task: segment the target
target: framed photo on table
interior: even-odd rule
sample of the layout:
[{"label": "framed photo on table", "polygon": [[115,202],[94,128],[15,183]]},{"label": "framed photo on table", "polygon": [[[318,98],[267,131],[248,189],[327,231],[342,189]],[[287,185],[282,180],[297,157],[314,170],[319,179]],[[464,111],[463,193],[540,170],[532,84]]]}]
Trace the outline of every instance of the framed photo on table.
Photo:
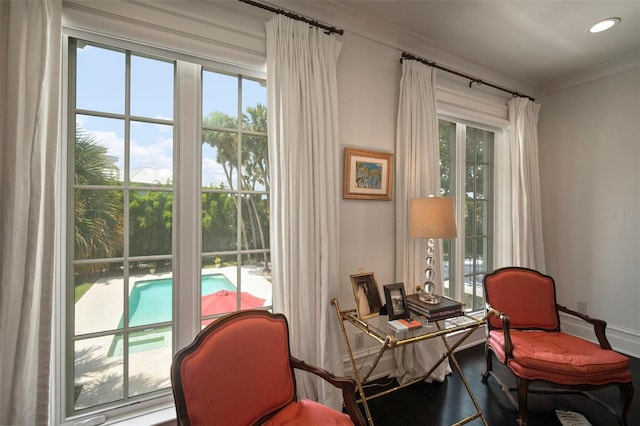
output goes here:
[{"label": "framed photo on table", "polygon": [[343,195],[343,199],[356,199],[379,200],[390,201],[392,198],[392,187],[393,167],[392,160],[393,154],[389,153],[351,148],[345,148],[344,155],[344,172]]},{"label": "framed photo on table", "polygon": [[410,318],[410,313],[403,283],[396,283],[394,284],[384,285],[384,290],[389,320],[404,319]]},{"label": "framed photo on table", "polygon": [[363,319],[371,317],[379,314],[382,303],[377,283],[373,273],[369,272],[350,275],[354,294],[358,318]]}]

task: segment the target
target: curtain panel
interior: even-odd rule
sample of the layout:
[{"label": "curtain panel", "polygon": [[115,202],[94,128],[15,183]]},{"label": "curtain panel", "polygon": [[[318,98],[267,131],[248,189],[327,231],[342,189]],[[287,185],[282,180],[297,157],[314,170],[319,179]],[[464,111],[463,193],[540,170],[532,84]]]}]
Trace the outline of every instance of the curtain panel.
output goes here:
[{"label": "curtain panel", "polygon": [[[266,23],[267,45],[267,83],[269,148],[271,175],[271,244],[274,311],[284,313],[289,320],[291,351],[294,356],[338,374],[343,374],[343,368],[337,321],[330,300],[339,295],[338,256],[338,238],[339,222],[338,207],[340,183],[337,96],[337,62],[342,45],[335,35],[327,35],[321,30],[281,15],[276,15]],[[307,375],[298,379],[299,395],[336,408],[341,407],[341,396],[329,385]]]},{"label": "curtain panel", "polygon": [[[417,61],[403,60],[402,64],[396,142],[396,279],[403,283],[407,294],[415,293],[416,286],[423,283],[426,254],[426,240],[409,237],[408,219],[410,198],[427,197],[431,195],[438,196],[440,192],[439,139],[436,97],[436,70]],[[396,368],[394,375],[401,384],[424,375],[446,350],[440,339],[431,339],[416,344],[403,346],[395,350]],[[451,369],[448,362],[443,362],[427,380],[443,381]],[[436,276],[441,277],[442,254],[441,243],[436,248]]]},{"label": "curtain panel", "polygon": [[540,185],[537,124],[540,106],[525,98],[513,98],[508,103],[510,128],[506,135],[507,143],[496,146],[496,174],[495,191],[496,195],[495,234],[495,268],[510,266],[520,266],[535,269],[544,273],[546,268],[542,230],[541,195]]},{"label": "curtain panel", "polygon": [[61,51],[61,2],[54,0],[0,2],[0,98],[4,101],[0,105],[0,273],[0,396],[0,424],[19,425],[47,424],[49,416],[49,391],[54,263],[56,154],[58,149]]}]

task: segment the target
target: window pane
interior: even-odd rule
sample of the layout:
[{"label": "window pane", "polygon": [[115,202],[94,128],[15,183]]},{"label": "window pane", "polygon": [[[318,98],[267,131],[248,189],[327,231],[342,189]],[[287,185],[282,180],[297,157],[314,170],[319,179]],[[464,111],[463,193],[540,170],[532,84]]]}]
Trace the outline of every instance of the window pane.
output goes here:
[{"label": "window pane", "polygon": [[237,188],[238,137],[237,133],[213,131],[203,131],[202,158],[202,186],[205,188],[220,188],[233,190]]},{"label": "window pane", "polygon": [[203,253],[219,251],[224,251],[237,250],[238,247],[237,242],[237,196],[230,193],[206,192],[202,194],[202,249]]},{"label": "window pane", "polygon": [[130,333],[128,342],[129,356],[129,396],[135,396],[171,387],[171,383],[168,372],[170,371],[172,359],[172,326],[164,326]]},{"label": "window pane", "polygon": [[125,79],[126,59],[125,52],[94,46],[78,40],[76,76],[76,108],[80,109],[124,114],[125,100]]},{"label": "window pane", "polygon": [[242,106],[244,110],[242,124],[242,129],[265,133],[267,132],[266,95],[266,86],[263,82],[242,78]]},{"label": "window pane", "polygon": [[440,164],[441,180],[441,196],[452,196],[452,189],[455,185],[455,172],[452,168],[455,155],[455,146],[456,136],[455,123],[440,120],[439,125]]},{"label": "window pane", "polygon": [[204,70],[202,76],[202,84],[203,88],[202,99],[203,124],[207,126],[230,129],[238,129],[238,77],[208,71]]},{"label": "window pane", "polygon": [[172,278],[170,274],[161,278],[159,275],[146,275],[146,274],[131,278],[133,283],[129,295],[129,312],[128,327],[135,327],[173,321],[172,311],[173,289]]},{"label": "window pane", "polygon": [[256,307],[268,306],[272,305],[272,286],[271,281],[270,254],[266,251],[258,253],[246,253],[242,255],[241,280],[241,288],[243,292],[248,293],[255,297],[250,302],[243,306],[243,309],[251,308],[252,303]]},{"label": "window pane", "polygon": [[476,158],[476,144],[475,131],[477,130],[472,127],[466,126],[466,144],[465,148],[466,152],[466,158],[468,162],[474,162]]},{"label": "window pane", "polygon": [[122,262],[106,263],[77,264],[74,268],[75,277],[74,288],[75,297],[74,312],[74,336],[80,336],[92,333],[114,330],[122,328],[121,320],[124,310],[123,299],[125,290],[124,285],[123,266]]},{"label": "window pane", "polygon": [[154,118],[169,119],[173,119],[174,67],[173,63],[132,55],[131,60],[131,115]]},{"label": "window pane", "polygon": [[169,254],[172,252],[173,208],[173,192],[149,191],[131,191],[130,196],[129,251],[131,256],[139,256]]},{"label": "window pane", "polygon": [[487,199],[491,190],[489,186],[490,180],[490,166],[485,164],[478,164],[473,167],[475,175],[474,189],[475,199]]},{"label": "window pane", "polygon": [[454,276],[455,272],[454,268],[450,266],[454,264],[453,257],[453,245],[454,243],[450,240],[442,240],[443,254],[443,262],[442,277],[444,289],[444,294],[447,296],[455,299],[455,280]]},{"label": "window pane", "polygon": [[173,182],[173,126],[132,121],[131,125],[130,164],[130,173],[129,177],[132,184],[159,185],[171,186]]},{"label": "window pane", "polygon": [[476,198],[475,188],[476,176],[476,168],[474,164],[468,164],[466,168],[465,183],[465,194],[468,199],[472,199]]},{"label": "window pane", "polygon": [[74,251],[76,260],[111,258],[122,256],[123,250],[123,191],[109,190],[91,190],[75,189],[74,194]]},{"label": "window pane", "polygon": [[74,176],[76,185],[118,185],[121,180],[120,173],[124,168],[124,120],[81,115],[77,115],[76,119]]},{"label": "window pane", "polygon": [[78,340],[74,344],[74,379],[73,383],[74,405],[74,410],[78,410],[112,402],[122,400],[124,393],[123,355],[113,351],[113,343],[118,335],[121,340],[122,334],[117,334]]},{"label": "window pane", "polygon": [[237,289],[237,266],[226,263],[226,266],[218,268],[212,272],[210,271],[202,275],[201,290],[202,294],[201,305],[201,313],[203,317],[209,318],[213,316],[235,311],[237,310],[239,301],[246,299],[250,296],[238,294]]},{"label": "window pane", "polygon": [[255,194],[253,195],[246,195],[242,196],[243,206],[242,214],[243,222],[243,243],[242,250],[267,249],[270,247],[269,234],[269,201],[266,195]]},{"label": "window pane", "polygon": [[474,133],[476,152],[475,161],[482,163],[491,163],[493,156],[493,149],[494,133],[486,130],[474,129]]},{"label": "window pane", "polygon": [[242,142],[242,182],[244,190],[257,191],[263,191],[268,190],[269,186],[268,165],[268,142],[266,137],[260,136],[245,135]]}]

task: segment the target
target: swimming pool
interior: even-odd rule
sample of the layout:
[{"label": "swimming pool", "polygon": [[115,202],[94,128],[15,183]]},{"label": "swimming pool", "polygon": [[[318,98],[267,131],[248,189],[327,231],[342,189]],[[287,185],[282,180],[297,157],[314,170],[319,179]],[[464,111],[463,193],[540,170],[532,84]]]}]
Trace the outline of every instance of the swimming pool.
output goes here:
[{"label": "swimming pool", "polygon": [[[172,278],[159,279],[139,281],[134,284],[129,297],[129,323],[130,327],[168,322],[172,320]],[[129,350],[131,354],[154,349],[170,348],[172,326],[156,327],[129,334]],[[202,275],[202,297],[220,290],[236,291],[236,286],[222,274]],[[123,355],[122,334],[116,334],[113,339],[107,354],[110,357]],[[122,329],[124,324],[122,317],[117,328]]]},{"label": "swimming pool", "polygon": [[[134,284],[129,297],[129,326],[136,326],[171,321],[172,317],[172,278],[159,279],[139,281]],[[214,293],[220,290],[227,290],[236,291],[235,285],[231,282],[222,274],[212,274],[201,276],[202,288],[202,296]],[[122,319],[119,328],[123,326]]]}]

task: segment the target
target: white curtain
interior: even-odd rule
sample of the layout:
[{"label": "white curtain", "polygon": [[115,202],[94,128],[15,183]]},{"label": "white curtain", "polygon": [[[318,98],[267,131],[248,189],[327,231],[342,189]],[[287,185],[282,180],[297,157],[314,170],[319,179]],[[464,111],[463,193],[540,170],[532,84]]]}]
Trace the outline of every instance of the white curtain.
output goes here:
[{"label": "white curtain", "polygon": [[[415,293],[415,288],[425,280],[424,273],[426,254],[426,239],[409,238],[408,219],[409,199],[419,197],[438,196],[440,192],[439,141],[436,95],[436,70],[415,60],[404,60],[402,64],[396,143],[396,279],[404,283],[406,294]],[[433,339],[416,344],[403,346],[394,351],[397,366],[394,375],[402,384],[424,375],[445,350],[444,346],[440,339]],[[429,378],[442,381],[451,370],[449,362],[443,362]],[[442,260],[441,250],[437,247],[436,256],[436,279],[442,278],[441,270]]]},{"label": "white curtain", "polygon": [[508,102],[510,129],[507,133],[507,144],[496,144],[496,199],[498,204],[496,208],[496,222],[495,267],[512,266],[521,266],[536,269],[542,272],[546,270],[542,232],[542,224],[537,125],[540,106],[525,98],[517,97]]},{"label": "white curtain", "polygon": [[[289,321],[292,354],[311,364],[318,365],[336,374],[342,374],[343,368],[337,320],[330,300],[339,295],[338,252],[338,237],[339,223],[338,208],[340,181],[337,100],[337,63],[342,43],[335,37],[309,25],[277,14],[266,24],[267,42],[267,74],[269,150],[271,174],[271,243],[274,311],[284,313]],[[341,405],[340,397],[333,387],[308,375],[298,378],[299,396],[319,401],[336,408]]]},{"label": "white curtain", "polygon": [[54,277],[55,183],[59,111],[61,44],[61,2],[54,0],[0,2],[0,99],[0,260],[0,424],[13,425],[47,424],[49,411],[49,385],[52,318],[52,300]]}]

